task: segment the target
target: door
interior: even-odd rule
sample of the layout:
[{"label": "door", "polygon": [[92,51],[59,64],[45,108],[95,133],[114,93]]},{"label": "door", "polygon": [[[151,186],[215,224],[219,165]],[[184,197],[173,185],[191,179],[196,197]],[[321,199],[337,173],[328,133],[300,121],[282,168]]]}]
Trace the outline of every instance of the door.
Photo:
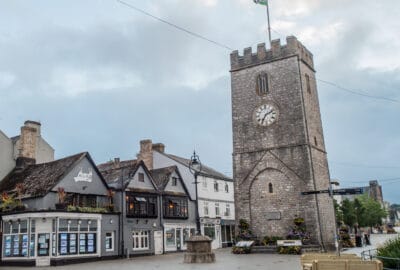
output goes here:
[{"label": "door", "polygon": [[155,253],[156,255],[164,253],[163,252],[163,246],[162,231],[154,231],[154,243]]},{"label": "door", "polygon": [[36,266],[50,266],[50,259],[52,244],[51,238],[52,224],[52,219],[41,218],[36,220]]},{"label": "door", "polygon": [[182,238],[181,240],[182,234],[182,230],[181,228],[177,228],[176,231],[176,247],[179,252],[182,248]]}]

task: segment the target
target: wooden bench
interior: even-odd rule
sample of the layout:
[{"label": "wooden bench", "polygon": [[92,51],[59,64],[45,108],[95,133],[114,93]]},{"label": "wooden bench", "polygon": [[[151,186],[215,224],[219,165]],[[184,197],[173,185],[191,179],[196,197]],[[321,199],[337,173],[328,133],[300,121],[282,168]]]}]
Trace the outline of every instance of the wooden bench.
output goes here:
[{"label": "wooden bench", "polygon": [[368,261],[341,259],[321,259],[319,260],[315,260],[310,263],[306,263],[302,265],[302,270],[383,270],[383,264],[378,260]]},{"label": "wooden bench", "polygon": [[355,254],[341,254],[341,256],[338,256],[334,253],[306,253],[301,256],[301,263],[302,265],[306,263],[312,263],[312,261],[320,259],[343,259],[356,260],[360,260],[362,259]]}]

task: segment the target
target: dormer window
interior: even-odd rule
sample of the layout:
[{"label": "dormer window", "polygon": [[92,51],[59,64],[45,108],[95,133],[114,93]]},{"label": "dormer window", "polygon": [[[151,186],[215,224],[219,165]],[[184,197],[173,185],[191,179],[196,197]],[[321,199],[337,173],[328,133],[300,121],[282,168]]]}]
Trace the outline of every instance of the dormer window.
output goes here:
[{"label": "dormer window", "polygon": [[138,178],[139,182],[144,182],[144,174],[142,173],[138,173]]},{"label": "dormer window", "polygon": [[172,180],[171,185],[173,186],[177,186],[177,178],[176,177],[172,177]]},{"label": "dormer window", "polygon": [[261,73],[257,75],[256,80],[256,91],[258,95],[263,96],[268,94],[269,92],[268,76],[267,73]]}]

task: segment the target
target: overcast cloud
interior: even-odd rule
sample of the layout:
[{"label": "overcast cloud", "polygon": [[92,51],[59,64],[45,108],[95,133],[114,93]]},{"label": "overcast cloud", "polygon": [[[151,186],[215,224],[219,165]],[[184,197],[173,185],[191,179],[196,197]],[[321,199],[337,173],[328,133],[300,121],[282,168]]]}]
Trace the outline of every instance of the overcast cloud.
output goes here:
[{"label": "overcast cloud", "polygon": [[[118,156],[124,159],[134,158],[139,149],[139,140],[147,138],[165,143],[168,152],[189,158],[194,147],[203,162],[231,176],[232,133],[231,126],[229,55],[230,51],[179,31],[133,10],[113,0],[63,1],[38,0],[34,1],[8,0],[0,3],[0,129],[10,136],[17,135],[23,122],[28,119],[41,121],[43,136],[55,148],[57,158],[88,150],[96,162],[103,162]],[[318,77],[367,94],[400,100],[400,39],[398,35],[400,7],[399,1],[323,0],[270,0],[273,38],[281,38],[283,44],[285,36],[294,35],[313,52]],[[343,186],[361,186],[376,178],[382,184],[385,199],[391,202],[399,202],[398,193],[400,186],[400,129],[399,120],[400,104],[353,95],[318,81],[320,103],[331,176],[340,180]],[[141,1],[125,0],[142,9],[239,51],[248,46],[253,47],[266,40],[265,9],[249,0],[185,0]]]}]

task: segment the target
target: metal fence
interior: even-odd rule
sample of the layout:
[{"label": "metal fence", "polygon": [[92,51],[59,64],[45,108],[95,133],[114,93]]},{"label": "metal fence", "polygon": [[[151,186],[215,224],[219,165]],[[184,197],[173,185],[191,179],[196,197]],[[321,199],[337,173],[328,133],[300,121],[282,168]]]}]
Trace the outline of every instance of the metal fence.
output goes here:
[{"label": "metal fence", "polygon": [[372,250],[367,250],[362,252],[361,255],[362,259],[365,260],[370,260],[377,259],[381,261],[382,261],[384,270],[400,270],[400,258],[395,258],[379,256],[377,254],[377,249],[370,249]]}]

